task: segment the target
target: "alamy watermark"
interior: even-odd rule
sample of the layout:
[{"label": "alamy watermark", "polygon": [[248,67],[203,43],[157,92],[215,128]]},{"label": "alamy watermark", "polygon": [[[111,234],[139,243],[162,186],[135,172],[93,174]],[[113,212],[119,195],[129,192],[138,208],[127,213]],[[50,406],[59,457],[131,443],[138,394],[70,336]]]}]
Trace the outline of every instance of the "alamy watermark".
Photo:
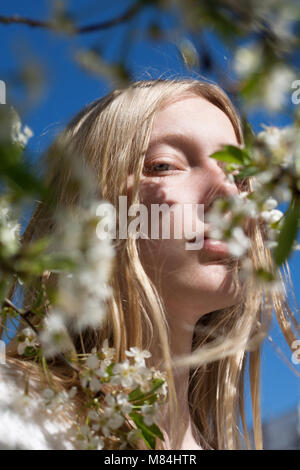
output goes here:
[{"label": "alamy watermark", "polygon": [[294,80],[291,85],[291,89],[292,88],[296,90],[292,93],[291,100],[294,105],[295,103],[295,105],[300,103],[300,80]]},{"label": "alamy watermark", "polygon": [[6,364],[6,345],[4,341],[2,340],[0,340],[0,364]]},{"label": "alamy watermark", "polygon": [[161,239],[185,239],[185,250],[198,250],[203,247],[204,237],[204,204],[190,203],[174,204],[170,206],[168,203],[156,204],[150,204],[150,208],[144,204],[138,203],[127,206],[127,196],[119,196],[118,212],[113,204],[107,202],[103,202],[99,204],[96,211],[96,215],[102,217],[97,226],[97,236],[101,239],[117,239],[137,238],[154,240]]},{"label": "alamy watermark", "polygon": [[294,340],[291,346],[292,349],[295,350],[292,355],[291,359],[294,365],[295,364],[300,364],[300,340]]},{"label": "alamy watermark", "polygon": [[0,104],[6,104],[6,85],[4,81],[0,80]]}]

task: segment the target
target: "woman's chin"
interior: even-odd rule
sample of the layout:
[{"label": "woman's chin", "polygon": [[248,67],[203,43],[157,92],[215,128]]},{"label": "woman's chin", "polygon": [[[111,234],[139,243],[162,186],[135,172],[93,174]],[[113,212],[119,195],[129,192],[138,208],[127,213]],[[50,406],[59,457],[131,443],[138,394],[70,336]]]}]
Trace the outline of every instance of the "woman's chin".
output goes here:
[{"label": "woman's chin", "polygon": [[236,304],[240,300],[242,291],[240,282],[236,273],[234,270],[229,271],[227,267],[218,265],[216,265],[213,269],[205,271],[205,276],[203,272],[202,272],[198,279],[197,286],[194,284],[195,293],[204,299],[204,298],[211,302],[218,304],[220,309],[221,308]]}]

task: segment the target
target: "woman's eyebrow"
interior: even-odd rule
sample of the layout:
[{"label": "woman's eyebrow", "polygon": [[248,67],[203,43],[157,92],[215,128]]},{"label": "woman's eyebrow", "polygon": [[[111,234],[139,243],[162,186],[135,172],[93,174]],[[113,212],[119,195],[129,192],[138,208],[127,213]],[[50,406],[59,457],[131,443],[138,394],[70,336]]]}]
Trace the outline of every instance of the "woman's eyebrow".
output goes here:
[{"label": "woman's eyebrow", "polygon": [[[166,134],[159,135],[151,140],[148,148],[148,152],[157,145],[164,143],[179,149],[185,152],[193,161],[196,165],[198,162],[196,158],[194,158],[195,152],[200,152],[201,157],[204,152],[204,147],[202,143],[200,138],[196,139],[194,136],[190,136],[182,133],[168,133]],[[216,163],[224,170],[226,166],[226,163],[221,161],[216,160]]]},{"label": "woman's eyebrow", "polygon": [[198,147],[197,142],[194,138],[181,133],[169,133],[167,134],[163,134],[153,138],[150,142],[149,147],[149,148],[155,145],[162,143],[167,143],[173,146],[179,147],[181,148],[184,146],[194,147],[192,148]]},{"label": "woman's eyebrow", "polygon": [[186,156],[191,158],[194,162],[192,163],[197,163],[197,159],[194,156],[196,151],[201,153],[199,154],[203,154],[203,148],[201,145],[201,141],[194,138],[194,137],[190,136],[180,133],[169,133],[160,135],[151,139],[148,149],[148,152],[152,150],[156,146],[160,144],[167,144],[182,151]]}]

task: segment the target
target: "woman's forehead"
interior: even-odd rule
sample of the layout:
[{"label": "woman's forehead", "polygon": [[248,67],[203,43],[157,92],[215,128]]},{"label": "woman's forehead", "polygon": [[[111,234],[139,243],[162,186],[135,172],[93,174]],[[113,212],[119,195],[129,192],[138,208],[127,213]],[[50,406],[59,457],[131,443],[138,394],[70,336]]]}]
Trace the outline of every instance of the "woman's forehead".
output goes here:
[{"label": "woman's forehead", "polygon": [[151,144],[159,141],[168,140],[170,135],[182,137],[191,138],[191,139],[201,137],[207,140],[213,139],[216,140],[225,140],[235,145],[237,142],[235,131],[228,115],[223,111],[205,98],[190,93],[183,96],[178,96],[158,110],[154,119],[151,135]]}]

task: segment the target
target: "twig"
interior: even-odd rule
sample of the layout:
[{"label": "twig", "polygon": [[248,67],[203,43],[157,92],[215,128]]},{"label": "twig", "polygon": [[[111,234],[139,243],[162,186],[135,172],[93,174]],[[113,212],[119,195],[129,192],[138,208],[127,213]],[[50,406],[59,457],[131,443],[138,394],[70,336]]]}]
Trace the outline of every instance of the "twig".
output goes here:
[{"label": "twig", "polygon": [[15,15],[8,17],[0,15],[0,23],[7,25],[12,24],[24,24],[31,27],[36,28],[43,28],[56,31],[63,32],[67,34],[82,34],[89,33],[100,30],[108,29],[117,26],[122,23],[130,19],[141,9],[142,3],[139,3],[134,5],[121,15],[113,19],[102,22],[95,23],[90,25],[80,27],[60,24],[52,21],[43,21],[35,20],[28,18],[18,16],[20,15]]},{"label": "twig", "polygon": [[[24,312],[13,304],[9,299],[5,298],[4,302],[3,303],[4,306],[8,306],[17,312],[21,317],[29,326],[35,333],[39,338],[39,332],[36,328],[27,317],[34,313],[30,310]],[[77,372],[78,373],[81,371],[74,365],[65,357],[63,353],[60,353],[56,356],[58,357],[67,365]]]},{"label": "twig", "polygon": [[24,312],[13,304],[10,300],[6,298],[3,303],[4,306],[8,306],[17,312],[37,335],[39,334],[37,329],[35,327],[30,321],[27,317],[33,313],[29,310]]}]

